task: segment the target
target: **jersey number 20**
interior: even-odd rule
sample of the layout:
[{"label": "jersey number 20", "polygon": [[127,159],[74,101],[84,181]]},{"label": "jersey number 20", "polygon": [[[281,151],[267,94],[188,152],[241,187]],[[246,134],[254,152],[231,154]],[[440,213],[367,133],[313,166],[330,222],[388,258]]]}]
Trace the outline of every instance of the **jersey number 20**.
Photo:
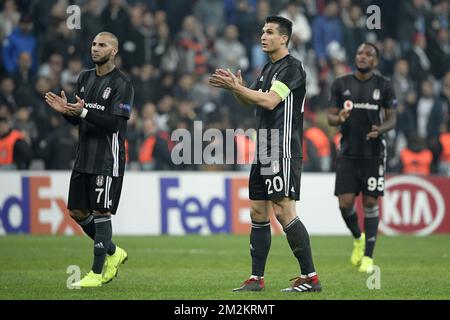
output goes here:
[{"label": "jersey number 20", "polygon": [[265,183],[267,186],[268,194],[272,194],[273,193],[272,186],[273,184],[273,188],[276,192],[280,192],[283,188],[283,181],[280,176],[275,176],[273,179],[273,183],[271,179],[267,179],[266,178]]}]

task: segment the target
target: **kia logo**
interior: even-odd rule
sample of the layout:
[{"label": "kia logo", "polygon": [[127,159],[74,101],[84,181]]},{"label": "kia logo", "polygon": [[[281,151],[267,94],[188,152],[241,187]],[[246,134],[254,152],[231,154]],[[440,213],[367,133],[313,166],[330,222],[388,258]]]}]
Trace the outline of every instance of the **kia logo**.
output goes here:
[{"label": "kia logo", "polygon": [[404,233],[408,233],[418,235],[426,235],[430,234],[440,226],[445,214],[445,205],[444,200],[439,190],[433,185],[425,179],[415,176],[400,176],[391,178],[386,181],[386,189],[382,204],[382,212],[379,225],[380,231],[387,235],[392,235]]}]

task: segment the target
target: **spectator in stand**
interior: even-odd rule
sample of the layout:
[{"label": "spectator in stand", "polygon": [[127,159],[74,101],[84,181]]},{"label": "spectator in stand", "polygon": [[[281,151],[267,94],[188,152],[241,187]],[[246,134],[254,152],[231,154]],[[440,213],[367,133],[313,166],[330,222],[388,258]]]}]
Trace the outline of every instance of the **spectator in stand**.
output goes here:
[{"label": "spectator in stand", "polygon": [[159,101],[165,96],[173,96],[174,92],[175,81],[175,77],[173,73],[165,72],[161,73],[160,73],[158,86],[157,89],[157,95],[155,101]]},{"label": "spectator in stand", "polygon": [[418,98],[415,89],[411,89],[405,93],[403,103],[399,103],[397,112],[398,114],[398,120],[396,124],[397,138],[399,146],[396,150],[399,151],[404,148],[407,144],[407,140],[413,135],[417,133],[417,100]]},{"label": "spectator in stand", "polygon": [[338,12],[339,7],[335,1],[330,1],[326,3],[323,15],[319,15],[314,19],[312,31],[313,37],[313,45],[318,59],[319,67],[322,68],[326,66],[328,57],[326,51],[327,46],[333,41],[337,41],[338,43],[342,43],[342,24],[340,20],[338,15],[339,11]]},{"label": "spectator in stand", "polygon": [[[118,50],[122,52],[123,45],[126,41],[130,29],[130,25],[129,16],[126,10],[126,1],[122,0],[109,0],[109,5],[107,5],[101,14],[101,19],[103,26],[103,31],[107,31],[112,33],[118,37],[119,43],[122,47]],[[94,39],[89,39],[90,42]]]},{"label": "spectator in stand", "polygon": [[438,30],[437,35],[436,41],[430,41],[429,48],[427,52],[431,62],[431,72],[435,78],[440,80],[444,76],[447,71],[450,71],[450,43],[449,30],[444,28]]},{"label": "spectator in stand", "polygon": [[444,174],[448,176],[450,176],[450,120],[446,122],[446,126],[445,130],[440,136],[440,141],[441,149],[439,161],[439,173]]},{"label": "spectator in stand", "polygon": [[6,105],[0,105],[0,170],[17,170],[15,169],[23,170],[28,169],[33,156],[32,151],[29,145],[29,140],[25,134],[12,128],[12,116],[11,111]]},{"label": "spectator in stand", "polygon": [[256,10],[256,18],[254,22],[251,26],[252,32],[252,41],[250,55],[251,55],[250,59],[252,62],[252,67],[253,71],[250,78],[253,79],[259,75],[262,70],[263,66],[268,62],[267,56],[261,49],[260,44],[261,30],[265,23],[266,17],[270,15],[271,9],[269,2],[265,0],[261,0],[257,3]]},{"label": "spectator in stand", "polygon": [[141,106],[147,101],[156,101],[157,94],[157,82],[158,84],[157,72],[151,64],[146,64],[139,68],[138,67],[139,72],[137,73],[137,77],[133,77],[133,83],[135,90],[135,101],[136,105]]},{"label": "spectator in stand", "polygon": [[431,171],[431,166],[433,158],[433,154],[430,150],[426,148],[426,144],[424,139],[417,135],[413,135],[408,141],[408,147],[402,150],[400,154],[401,164],[401,172],[405,174],[430,175]]},{"label": "spectator in stand", "polygon": [[432,7],[431,18],[427,19],[428,24],[427,25],[428,33],[430,37],[435,39],[439,30],[444,29],[450,29],[450,2],[447,0],[431,0]]},{"label": "spectator in stand", "polygon": [[3,43],[3,40],[9,36],[17,26],[20,20],[20,14],[17,9],[17,7],[14,0],[5,0],[2,11],[0,11],[0,43]]},{"label": "spectator in stand", "polygon": [[[178,66],[179,58],[178,52],[173,40],[170,36],[169,26],[165,23],[160,23],[162,24],[157,24],[157,33],[154,48],[152,55],[152,64],[163,73],[171,73],[176,71]],[[164,78],[162,75],[161,77],[163,80]]]},{"label": "spectator in stand", "polygon": [[215,110],[220,101],[220,95],[221,91],[215,88],[211,88],[208,81],[209,75],[202,75],[199,81],[195,82],[193,88],[191,89],[194,97],[198,104],[198,105],[202,107],[202,114],[207,113]]},{"label": "spectator in stand", "polygon": [[67,93],[71,94],[73,93],[77,82],[77,80],[83,68],[83,65],[81,59],[77,57],[73,57],[68,60],[67,68],[62,71],[61,74],[61,85],[67,95]]},{"label": "spectator in stand", "polygon": [[382,49],[380,53],[380,64],[379,68],[380,72],[388,77],[391,77],[394,71],[394,67],[396,62],[400,57],[400,51],[397,44],[393,38],[384,38],[382,45]]},{"label": "spectator in stand", "polygon": [[425,35],[427,30],[426,29],[426,21],[428,13],[426,8],[427,0],[403,0],[402,3],[403,7],[400,8],[399,13],[397,24],[397,39],[399,40],[402,53],[406,53],[412,49],[412,45],[415,41],[414,40],[416,34],[419,33]]},{"label": "spectator in stand", "polygon": [[137,163],[138,159],[139,143],[139,136],[140,132],[139,127],[140,123],[138,118],[139,116],[138,111],[134,108],[133,108],[130,115],[130,118],[127,125],[126,141],[127,149],[127,163],[132,164]]},{"label": "spectator in stand", "polygon": [[419,85],[426,79],[430,76],[431,68],[431,62],[426,52],[427,48],[427,43],[426,39],[424,35],[420,33],[416,33],[414,37],[414,45],[412,49],[407,53],[406,58],[410,66],[414,66],[410,71],[413,81]]},{"label": "spectator in stand", "polygon": [[177,125],[178,118],[174,116],[176,112],[175,100],[173,96],[169,95],[165,95],[159,100],[157,104],[158,120],[158,127],[163,130],[172,131],[176,129]]},{"label": "spectator in stand", "polygon": [[82,42],[84,55],[83,57],[83,61],[90,62],[90,52],[91,42],[97,34],[103,30],[103,26],[99,11],[99,0],[88,0],[83,8],[82,17],[82,24],[83,26],[80,31],[82,35],[81,38],[87,40]]},{"label": "spectator in stand", "polygon": [[221,68],[225,69],[229,68],[236,72],[235,68],[239,69],[243,72],[245,72],[249,66],[249,63],[245,49],[245,47],[239,42],[238,38],[239,36],[237,27],[234,25],[228,25],[225,29],[224,36],[220,38],[216,41],[215,48],[217,56],[217,65]]},{"label": "spectator in stand", "polygon": [[331,144],[327,136],[322,129],[315,124],[305,119],[304,122],[303,160],[304,171],[321,172],[329,172],[331,168]]},{"label": "spectator in stand", "polygon": [[158,7],[166,13],[167,21],[168,26],[171,33],[171,38],[175,38],[179,32],[182,26],[184,19],[187,15],[191,14],[192,9],[192,1],[180,0],[165,0],[163,1],[159,1]]},{"label": "spectator in stand", "polygon": [[240,42],[244,45],[251,64],[251,56],[254,34],[254,28],[248,27],[256,25],[256,18],[252,9],[247,0],[237,0],[235,6],[236,4],[236,12],[235,10],[236,19],[234,22],[238,29],[239,37]]},{"label": "spectator in stand", "polygon": [[123,50],[122,55],[125,69],[130,70],[134,67],[139,67],[153,62],[153,52],[157,36],[156,27],[153,14],[149,11],[145,11],[145,7],[142,5],[138,5],[130,7],[129,11],[131,27],[126,40],[123,45]]},{"label": "spectator in stand", "polygon": [[33,74],[31,69],[32,63],[32,59],[31,55],[27,52],[22,52],[19,57],[18,64],[18,70],[14,73],[12,77],[14,81],[15,87],[15,95],[18,97],[19,101],[23,101],[23,97],[29,97],[33,92],[33,87],[36,79]]},{"label": "spectator in stand", "polygon": [[180,76],[176,85],[175,86],[174,90],[174,94],[177,98],[178,99],[183,100],[187,100],[192,101],[196,103],[196,98],[193,93],[193,88],[196,81],[195,76],[191,74],[187,73]]},{"label": "spectator in stand", "polygon": [[426,80],[421,85],[421,95],[418,100],[417,107],[417,132],[419,136],[425,140],[427,148],[433,153],[432,173],[436,173],[437,168],[440,148],[439,143],[439,138],[443,118],[442,105],[438,97],[435,96],[433,90],[432,81]]},{"label": "spectator in stand", "polygon": [[59,85],[59,83],[61,78],[61,74],[64,68],[64,57],[57,53],[53,53],[49,58],[48,61],[47,61],[40,65],[38,72],[38,77],[56,78],[56,79]]},{"label": "spectator in stand", "polygon": [[177,38],[180,49],[180,68],[182,72],[189,73],[203,74],[207,72],[207,63],[208,55],[206,38],[202,30],[200,23],[192,16],[187,16],[183,21],[183,26]]},{"label": "spectator in stand", "polygon": [[36,124],[34,120],[31,116],[32,111],[33,111],[32,107],[24,105],[20,105],[16,112],[14,116],[13,127],[23,133],[33,152],[33,155],[37,153],[39,142],[39,133]]},{"label": "spectator in stand", "polygon": [[15,86],[14,82],[12,78],[7,76],[7,77],[2,78],[0,81],[0,105],[5,105],[12,111],[10,112],[14,112],[17,110],[18,106],[17,99],[15,93]]},{"label": "spectator in stand", "polygon": [[442,83],[440,95],[440,99],[442,103],[442,107],[444,116],[444,118],[443,122],[446,123],[450,120],[450,71],[448,71],[444,76],[442,80]]},{"label": "spectator in stand", "polygon": [[194,6],[193,13],[197,20],[202,22],[203,26],[207,29],[212,25],[220,31],[222,31],[225,27],[224,0],[198,0]]},{"label": "spectator in stand", "polygon": [[239,16],[239,11],[243,4],[241,3],[245,2],[245,7],[249,9],[246,9],[253,14],[257,11],[257,7],[261,2],[266,0],[224,0],[224,7],[226,22],[228,24],[234,24],[238,23],[240,15]]},{"label": "spectator in stand", "polygon": [[[352,71],[350,67],[346,63],[346,57],[345,50],[338,42],[332,41],[327,47],[327,51],[328,61],[326,65],[320,70],[319,79],[319,83],[322,92],[330,91],[332,82],[338,77],[342,76]],[[323,99],[327,98],[323,96],[322,98],[321,105],[325,106],[328,101]]]},{"label": "spectator in stand", "polygon": [[290,0],[285,7],[279,14],[279,15],[284,17],[288,19],[293,22],[292,37],[291,41],[295,38],[299,40],[302,43],[308,43],[311,38],[311,29],[308,21],[301,11],[299,5],[298,1]]},{"label": "spectator in stand", "polygon": [[48,120],[50,116],[49,109],[45,102],[42,98],[45,94],[51,90],[51,84],[49,79],[45,77],[39,77],[37,80],[33,89],[33,93],[22,102],[25,105],[32,106],[31,119],[36,123],[39,134],[39,140],[44,139],[47,135],[51,134],[52,127],[50,125]]},{"label": "spectator in stand", "polygon": [[143,141],[139,150],[139,161],[143,170],[169,170],[171,167],[171,157],[169,144],[170,140],[170,136],[166,131],[160,131],[154,118],[144,118],[142,127]]},{"label": "spectator in stand", "polygon": [[398,102],[399,105],[404,103],[404,100],[407,92],[415,89],[415,85],[409,74],[409,65],[407,61],[402,59],[396,61],[394,68],[394,72],[392,77],[392,81]]},{"label": "spectator in stand", "polygon": [[63,59],[63,61],[67,62],[71,56],[81,52],[83,47],[78,36],[77,30],[71,30],[67,28],[66,20],[64,19],[59,21],[56,25],[56,32],[49,35],[45,44],[44,45],[44,57],[50,56],[54,54],[59,54]]},{"label": "spectator in stand", "polygon": [[356,54],[357,49],[360,44],[367,40],[366,18],[363,14],[360,6],[356,5],[351,5],[349,8],[348,15],[342,16],[343,26],[342,30],[343,36],[343,45],[345,49],[347,60],[347,64],[352,65],[354,64],[353,58]]},{"label": "spectator in stand", "polygon": [[73,126],[68,125],[60,115],[50,110],[49,122],[52,128],[50,133],[40,142],[40,156],[44,161],[46,170],[68,170],[72,169],[76,154],[76,150],[75,146],[78,140],[78,128]]},{"label": "spectator in stand", "polygon": [[17,63],[22,52],[29,52],[32,58],[32,68],[35,72],[37,68],[37,44],[36,39],[32,32],[33,30],[33,23],[31,15],[24,15],[20,20],[19,27],[15,28],[13,32],[9,35],[3,43],[3,63],[5,70],[12,75],[16,71],[18,67]]},{"label": "spectator in stand", "polygon": [[434,95],[432,81],[426,80],[421,83],[421,93],[418,99],[417,106],[417,132],[420,137],[425,139],[426,142],[435,139],[439,136],[443,117],[442,106],[439,98]]}]

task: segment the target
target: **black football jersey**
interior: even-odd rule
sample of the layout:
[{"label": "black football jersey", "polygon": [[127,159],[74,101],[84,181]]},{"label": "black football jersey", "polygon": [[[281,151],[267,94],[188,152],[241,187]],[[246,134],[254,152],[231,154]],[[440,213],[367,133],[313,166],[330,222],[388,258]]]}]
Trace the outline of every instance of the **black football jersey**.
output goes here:
[{"label": "black football jersey", "polygon": [[[74,166],[74,170],[85,173],[113,176],[114,177],[123,176],[125,164],[125,147],[126,121],[121,121],[120,129],[114,133],[109,133],[98,127],[83,119],[80,123],[79,128],[79,140],[76,158]],[[102,76],[97,75],[95,69],[88,70],[81,73],[78,79],[75,93],[85,102],[85,107],[91,112],[99,113],[105,116],[115,116],[124,117],[125,120],[129,119],[133,101],[134,91],[130,80],[119,70],[116,68],[107,74]]]},{"label": "black football jersey", "polygon": [[385,142],[382,136],[375,139],[366,140],[366,135],[371,131],[372,125],[382,125],[384,118],[384,109],[395,109],[397,103],[394,91],[390,81],[381,75],[375,74],[369,79],[365,81],[358,80],[353,73],[337,78],[332,84],[330,100],[330,107],[337,107],[340,111],[345,105],[353,106],[350,115],[345,122],[341,124],[340,129],[342,136],[340,143],[340,154],[345,157],[352,158],[373,158],[385,156]]},{"label": "black football jersey", "polygon": [[306,75],[301,61],[289,55],[275,62],[268,62],[255,82],[251,85],[251,89],[267,92],[276,86],[280,89],[275,91],[279,94],[281,90],[282,101],[272,110],[268,110],[258,106],[257,105],[256,112],[258,127],[258,134],[257,155],[259,160],[270,158],[302,158],[303,117],[305,96],[306,92]]}]

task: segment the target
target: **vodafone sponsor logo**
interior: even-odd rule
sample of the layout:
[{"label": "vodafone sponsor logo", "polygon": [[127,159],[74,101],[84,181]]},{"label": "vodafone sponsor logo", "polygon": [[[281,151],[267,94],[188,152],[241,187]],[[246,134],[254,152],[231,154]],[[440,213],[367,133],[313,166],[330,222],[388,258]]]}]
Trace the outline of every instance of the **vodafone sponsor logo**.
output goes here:
[{"label": "vodafone sponsor logo", "polygon": [[376,105],[368,103],[356,103],[352,106],[356,109],[360,109],[373,110],[378,110],[378,105]]},{"label": "vodafone sponsor logo", "polygon": [[388,235],[392,235],[405,233],[419,235],[427,235],[433,233],[441,224],[445,215],[445,202],[441,191],[430,182],[423,178],[415,176],[398,176],[390,178],[386,182],[386,189],[381,212],[379,228],[381,232]]},{"label": "vodafone sponsor logo", "polygon": [[105,106],[95,103],[87,103],[86,102],[85,107],[93,109],[101,110],[103,111],[105,110]]}]

